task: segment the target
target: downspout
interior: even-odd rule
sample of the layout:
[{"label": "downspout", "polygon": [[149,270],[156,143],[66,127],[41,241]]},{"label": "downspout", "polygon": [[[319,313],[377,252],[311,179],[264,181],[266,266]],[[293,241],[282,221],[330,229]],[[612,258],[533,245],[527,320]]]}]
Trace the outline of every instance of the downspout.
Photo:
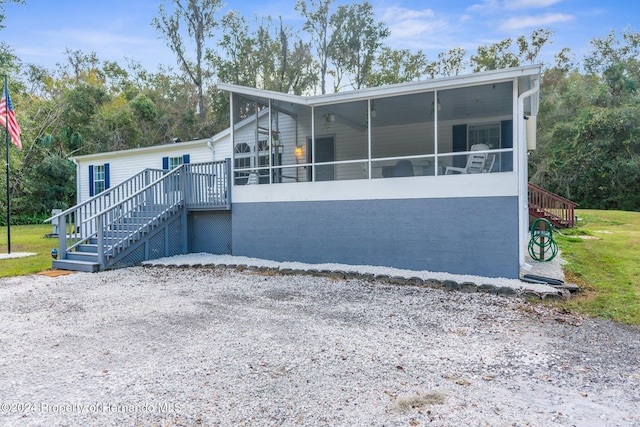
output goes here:
[{"label": "downspout", "polygon": [[207,147],[211,150],[212,154],[212,162],[215,162],[215,150],[211,141],[212,140],[208,140],[207,145]]},{"label": "downspout", "polygon": [[81,175],[79,164],[75,158],[72,158],[71,161],[75,164],[76,168],[76,205],[80,203],[81,188],[81,184],[82,180],[80,175]]},{"label": "downspout", "polygon": [[539,76],[533,80],[533,87],[519,95],[518,100],[518,151],[522,151],[519,155],[518,160],[519,164],[518,168],[520,177],[518,197],[518,202],[520,207],[519,230],[519,261],[520,267],[528,271],[533,267],[525,262],[525,239],[528,233],[528,180],[527,148],[526,139],[526,128],[524,120],[524,99],[533,95],[539,91]]}]

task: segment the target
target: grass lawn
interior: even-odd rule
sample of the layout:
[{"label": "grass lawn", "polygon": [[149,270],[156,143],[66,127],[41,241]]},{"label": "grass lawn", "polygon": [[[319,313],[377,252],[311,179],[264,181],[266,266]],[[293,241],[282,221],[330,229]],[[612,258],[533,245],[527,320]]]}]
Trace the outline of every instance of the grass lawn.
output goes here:
[{"label": "grass lawn", "polygon": [[565,236],[558,236],[557,240],[563,257],[568,263],[565,267],[566,280],[580,285],[586,291],[574,298],[563,303],[568,309],[592,316],[609,319],[630,324],[640,324],[640,212],[579,210],[575,213],[579,219],[577,228],[559,231]]},{"label": "grass lawn", "polygon": [[[51,268],[52,259],[51,254],[51,249],[58,246],[58,240],[54,238],[44,238],[45,235],[52,232],[52,225],[48,224],[35,225],[11,226],[11,253],[24,252],[38,253],[34,256],[9,259],[0,259],[0,277],[5,277],[29,274],[46,270]],[[7,254],[7,227],[0,227],[0,253]]]}]

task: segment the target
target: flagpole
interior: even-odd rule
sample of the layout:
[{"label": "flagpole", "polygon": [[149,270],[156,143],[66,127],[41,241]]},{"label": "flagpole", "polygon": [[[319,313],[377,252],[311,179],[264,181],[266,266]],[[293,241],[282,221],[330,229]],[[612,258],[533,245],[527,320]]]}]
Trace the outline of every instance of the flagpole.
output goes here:
[{"label": "flagpole", "polygon": [[[11,254],[11,240],[10,223],[11,219],[10,208],[10,183],[9,150],[9,130],[8,109],[9,111],[8,99],[6,99],[7,105],[5,109],[5,131],[6,153],[6,186],[7,208],[7,242],[8,254]],[[4,91],[7,92],[7,76],[5,73],[4,78]]]}]

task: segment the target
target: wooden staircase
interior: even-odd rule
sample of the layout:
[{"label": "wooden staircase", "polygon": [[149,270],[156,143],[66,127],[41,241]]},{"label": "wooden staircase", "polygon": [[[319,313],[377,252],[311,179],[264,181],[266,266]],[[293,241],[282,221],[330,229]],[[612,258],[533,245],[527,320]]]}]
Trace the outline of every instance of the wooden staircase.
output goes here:
[{"label": "wooden staircase", "polygon": [[569,200],[541,188],[529,182],[528,187],[528,203],[529,213],[532,217],[547,219],[555,228],[570,228],[575,226],[575,203]]},{"label": "wooden staircase", "polygon": [[132,265],[143,261],[187,252],[187,210],[229,210],[231,205],[229,188],[230,178],[230,159],[220,162],[211,162],[183,165],[170,171],[147,169],[115,187],[107,190],[78,205],[48,219],[58,224],[59,246],[58,252],[59,258],[52,262],[53,268],[78,271],[93,272]]}]

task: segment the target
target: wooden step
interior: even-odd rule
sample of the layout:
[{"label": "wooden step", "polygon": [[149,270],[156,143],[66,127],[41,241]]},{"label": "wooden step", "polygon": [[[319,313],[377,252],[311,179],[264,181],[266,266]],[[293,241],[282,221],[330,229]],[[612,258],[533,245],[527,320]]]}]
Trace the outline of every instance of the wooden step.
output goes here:
[{"label": "wooden step", "polygon": [[86,252],[74,251],[75,252],[71,252],[67,253],[67,260],[80,261],[93,262],[97,263],[98,255],[97,253]]},{"label": "wooden step", "polygon": [[97,262],[93,262],[74,260],[64,259],[66,260],[54,260],[51,266],[55,269],[68,270],[73,271],[92,272],[98,272],[100,268],[99,264]]},{"label": "wooden step", "polygon": [[92,253],[97,254],[97,244],[83,244],[79,246],[75,249],[79,252]]}]

